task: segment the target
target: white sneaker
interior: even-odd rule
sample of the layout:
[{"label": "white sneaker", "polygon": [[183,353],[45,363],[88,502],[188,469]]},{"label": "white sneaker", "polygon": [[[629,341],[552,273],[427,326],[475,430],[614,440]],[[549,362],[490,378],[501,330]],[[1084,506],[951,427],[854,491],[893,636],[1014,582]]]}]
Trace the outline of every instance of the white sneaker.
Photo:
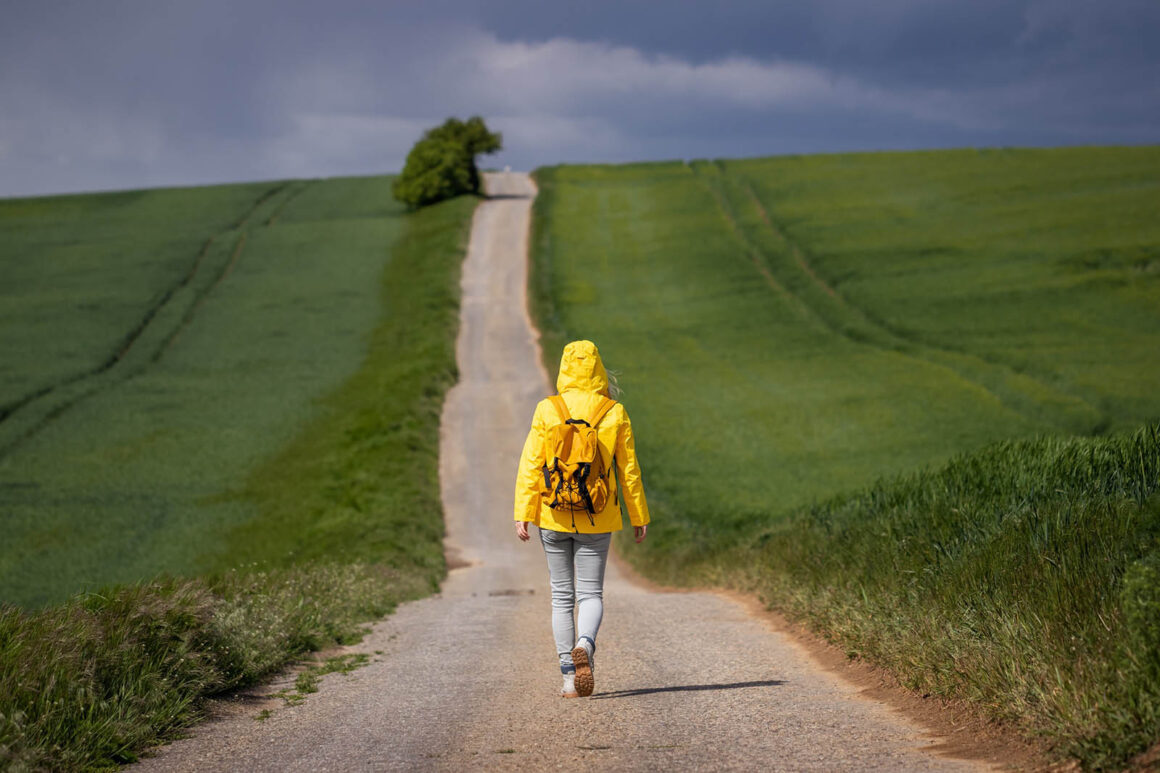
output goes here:
[{"label": "white sneaker", "polygon": [[563,675],[563,685],[561,691],[561,697],[568,698],[574,698],[579,697],[575,685],[575,673],[568,673]]},{"label": "white sneaker", "polygon": [[577,643],[571,654],[576,671],[574,682],[578,696],[587,697],[592,694],[594,687],[594,680],[592,666],[592,658],[594,651],[594,643],[586,637],[582,637]]}]

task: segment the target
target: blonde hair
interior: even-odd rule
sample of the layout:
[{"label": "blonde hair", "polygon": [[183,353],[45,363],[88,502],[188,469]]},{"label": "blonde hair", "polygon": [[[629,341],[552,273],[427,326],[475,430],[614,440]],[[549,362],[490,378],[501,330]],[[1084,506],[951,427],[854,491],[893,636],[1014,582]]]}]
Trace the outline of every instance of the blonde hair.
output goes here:
[{"label": "blonde hair", "polygon": [[621,373],[605,367],[606,374],[608,379],[609,387],[609,396],[613,399],[619,400],[622,392],[618,382],[618,378]]}]

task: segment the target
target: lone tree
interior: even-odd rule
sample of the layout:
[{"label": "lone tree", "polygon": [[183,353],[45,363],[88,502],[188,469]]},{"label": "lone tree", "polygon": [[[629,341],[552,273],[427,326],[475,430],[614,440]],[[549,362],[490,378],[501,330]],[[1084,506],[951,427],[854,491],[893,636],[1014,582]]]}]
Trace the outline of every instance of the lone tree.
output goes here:
[{"label": "lone tree", "polygon": [[474,116],[465,121],[450,117],[440,126],[427,130],[409,153],[402,173],[393,186],[394,197],[413,209],[454,197],[463,193],[478,193],[480,189],[480,176],[474,157],[481,153],[494,153],[502,148],[502,134],[489,132],[481,116]]}]

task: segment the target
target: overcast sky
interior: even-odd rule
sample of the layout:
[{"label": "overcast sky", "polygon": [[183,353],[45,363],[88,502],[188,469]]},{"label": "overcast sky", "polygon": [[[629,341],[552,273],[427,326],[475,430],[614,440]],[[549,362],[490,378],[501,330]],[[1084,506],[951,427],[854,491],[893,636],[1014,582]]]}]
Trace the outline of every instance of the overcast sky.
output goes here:
[{"label": "overcast sky", "polygon": [[397,171],[423,129],[448,117],[479,114],[504,135],[505,151],[483,163],[524,169],[560,162],[744,156],[850,150],[1005,145],[1160,143],[1160,0],[912,0],[706,1],[429,0],[364,2],[280,0],[0,0],[0,196]]}]

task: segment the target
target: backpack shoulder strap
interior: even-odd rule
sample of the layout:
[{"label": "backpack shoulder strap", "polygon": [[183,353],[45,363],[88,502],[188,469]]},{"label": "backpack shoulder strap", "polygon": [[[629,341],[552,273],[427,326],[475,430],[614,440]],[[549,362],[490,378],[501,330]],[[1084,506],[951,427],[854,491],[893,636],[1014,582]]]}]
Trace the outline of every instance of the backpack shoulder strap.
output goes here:
[{"label": "backpack shoulder strap", "polygon": [[592,417],[591,426],[595,428],[612,407],[616,405],[616,401],[610,398],[605,397],[595,410]]},{"label": "backpack shoulder strap", "polygon": [[549,398],[555,407],[560,416],[563,423],[568,422],[571,418],[571,417],[566,404],[561,395],[554,395]]}]

